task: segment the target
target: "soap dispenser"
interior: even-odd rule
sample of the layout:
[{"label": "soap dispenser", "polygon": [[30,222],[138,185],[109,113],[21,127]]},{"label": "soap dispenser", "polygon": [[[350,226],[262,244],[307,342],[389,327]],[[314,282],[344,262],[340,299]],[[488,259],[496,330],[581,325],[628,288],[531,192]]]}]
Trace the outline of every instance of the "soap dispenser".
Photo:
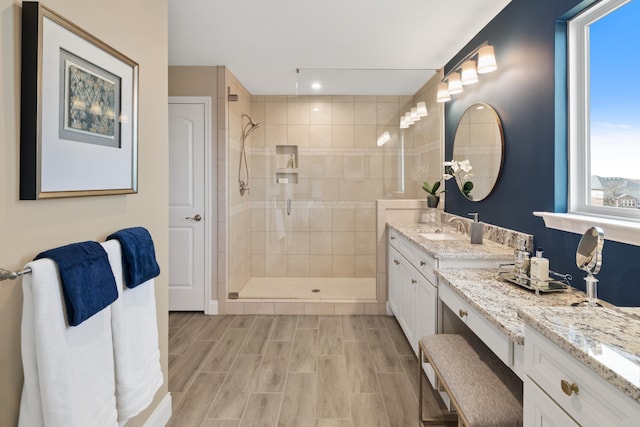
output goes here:
[{"label": "soap dispenser", "polygon": [[468,215],[472,217],[473,221],[470,226],[469,232],[470,236],[470,243],[475,244],[482,244],[483,236],[483,224],[479,222],[478,213],[469,213]]},{"label": "soap dispenser", "polygon": [[530,270],[531,282],[538,287],[543,288],[548,287],[549,273],[549,260],[543,257],[543,252],[541,248],[536,249],[536,256],[531,258],[530,263]]}]

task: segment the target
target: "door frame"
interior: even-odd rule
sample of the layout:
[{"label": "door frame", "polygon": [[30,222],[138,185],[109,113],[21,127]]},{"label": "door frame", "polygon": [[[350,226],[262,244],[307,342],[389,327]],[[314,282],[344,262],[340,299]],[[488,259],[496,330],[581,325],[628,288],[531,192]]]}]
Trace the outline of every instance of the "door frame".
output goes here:
[{"label": "door frame", "polygon": [[212,141],[211,126],[212,122],[211,105],[211,97],[207,96],[168,96],[168,104],[203,104],[205,117],[204,124],[204,207],[203,217],[205,218],[204,224],[204,286],[203,305],[205,314],[217,314],[217,301],[211,301],[212,259],[212,247],[215,240],[212,233],[218,229],[213,225],[217,225],[217,215],[212,205],[213,199],[211,192],[213,188],[212,157]]}]

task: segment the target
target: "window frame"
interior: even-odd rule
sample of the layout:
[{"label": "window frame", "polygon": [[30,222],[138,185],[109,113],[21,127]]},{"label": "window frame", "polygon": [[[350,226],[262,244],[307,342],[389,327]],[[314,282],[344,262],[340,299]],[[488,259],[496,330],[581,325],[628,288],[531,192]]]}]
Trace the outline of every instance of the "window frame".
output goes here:
[{"label": "window frame", "polygon": [[590,45],[589,32],[589,25],[604,17],[633,0],[602,0],[571,19],[567,23],[567,59],[568,105],[569,179],[568,198],[568,211],[573,214],[597,216],[614,220],[640,222],[640,209],[629,209],[590,205],[590,185],[591,181],[590,162],[591,143],[590,138],[590,108],[589,65],[590,61],[589,50]]}]

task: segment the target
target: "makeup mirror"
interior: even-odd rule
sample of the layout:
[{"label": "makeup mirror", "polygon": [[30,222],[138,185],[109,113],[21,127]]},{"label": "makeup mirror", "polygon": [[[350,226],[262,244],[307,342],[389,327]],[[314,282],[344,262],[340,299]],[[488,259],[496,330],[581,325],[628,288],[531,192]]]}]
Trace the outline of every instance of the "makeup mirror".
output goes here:
[{"label": "makeup mirror", "polygon": [[468,200],[477,201],[483,200],[492,192],[499,178],[503,164],[504,140],[502,127],[500,119],[496,112],[490,105],[483,103],[477,103],[470,106],[463,115],[458,124],[454,139],[453,160],[460,162],[468,160],[473,174],[465,179],[465,173],[459,173],[455,178],[459,189]]},{"label": "makeup mirror", "polygon": [[599,227],[594,226],[588,229],[583,235],[579,243],[576,253],[576,264],[578,268],[586,272],[589,275],[585,278],[587,295],[587,301],[577,305],[598,306],[597,299],[597,284],[598,280],[593,276],[600,271],[602,260],[602,251],[604,243],[604,231]]}]

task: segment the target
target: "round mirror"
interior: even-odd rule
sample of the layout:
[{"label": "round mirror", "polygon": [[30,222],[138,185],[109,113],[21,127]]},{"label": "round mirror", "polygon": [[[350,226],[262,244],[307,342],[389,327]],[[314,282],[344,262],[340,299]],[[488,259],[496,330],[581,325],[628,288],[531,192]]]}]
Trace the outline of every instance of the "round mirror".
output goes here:
[{"label": "round mirror", "polygon": [[[473,201],[479,201],[485,199],[492,191],[499,177],[502,168],[504,147],[504,141],[501,121],[494,109],[487,104],[477,103],[470,106],[465,112],[460,120],[455,134],[453,152],[453,160],[466,166],[454,174],[458,187],[466,198]],[[470,165],[471,170],[467,171]]]},{"label": "round mirror", "polygon": [[586,271],[590,276],[598,273],[600,269],[602,261],[602,250],[604,242],[604,234],[602,229],[598,227],[590,227],[583,235],[579,243],[576,253],[576,263],[579,269]]}]

